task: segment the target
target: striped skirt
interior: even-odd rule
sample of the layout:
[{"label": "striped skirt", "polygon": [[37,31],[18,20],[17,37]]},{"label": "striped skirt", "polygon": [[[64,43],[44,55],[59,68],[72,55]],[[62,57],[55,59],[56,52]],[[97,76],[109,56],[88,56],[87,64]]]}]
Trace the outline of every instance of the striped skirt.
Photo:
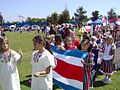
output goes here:
[{"label": "striped skirt", "polygon": [[115,64],[112,63],[112,60],[102,60],[100,68],[100,70],[98,70],[104,74],[108,74],[109,75],[113,74],[113,71],[115,71]]}]

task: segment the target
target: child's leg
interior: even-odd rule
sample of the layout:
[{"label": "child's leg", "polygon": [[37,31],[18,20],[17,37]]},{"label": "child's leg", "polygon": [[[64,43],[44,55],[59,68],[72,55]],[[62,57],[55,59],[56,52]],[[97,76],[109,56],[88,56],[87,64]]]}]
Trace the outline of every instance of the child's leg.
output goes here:
[{"label": "child's leg", "polygon": [[108,75],[108,83],[111,83],[111,75]]},{"label": "child's leg", "polygon": [[104,79],[102,81],[103,83],[107,83],[108,81],[108,76],[109,75],[105,74]]}]

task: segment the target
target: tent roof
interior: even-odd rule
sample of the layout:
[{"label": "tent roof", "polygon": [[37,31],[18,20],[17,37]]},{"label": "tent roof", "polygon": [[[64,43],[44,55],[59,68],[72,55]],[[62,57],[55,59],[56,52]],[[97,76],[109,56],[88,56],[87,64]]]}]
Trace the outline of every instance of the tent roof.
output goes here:
[{"label": "tent roof", "polygon": [[102,24],[102,21],[99,19],[96,20],[91,23],[92,24]]}]

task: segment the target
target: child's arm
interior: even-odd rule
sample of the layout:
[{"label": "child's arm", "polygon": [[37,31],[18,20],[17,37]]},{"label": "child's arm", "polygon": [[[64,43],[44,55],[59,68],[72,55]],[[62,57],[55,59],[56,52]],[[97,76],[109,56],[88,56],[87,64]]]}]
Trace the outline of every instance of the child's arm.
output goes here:
[{"label": "child's arm", "polygon": [[45,75],[50,73],[50,70],[51,66],[48,66],[46,69],[46,70],[39,72],[37,72],[33,75],[37,77],[45,76],[47,76]]},{"label": "child's arm", "polygon": [[94,66],[94,63],[90,62],[92,63],[87,63],[81,60],[81,63],[84,65],[90,66]]},{"label": "child's arm", "polygon": [[23,53],[21,49],[19,49],[20,58],[17,62],[17,64],[20,64],[23,58]]},{"label": "child's arm", "polygon": [[62,46],[60,45],[56,48],[59,50],[64,50],[66,49]]}]

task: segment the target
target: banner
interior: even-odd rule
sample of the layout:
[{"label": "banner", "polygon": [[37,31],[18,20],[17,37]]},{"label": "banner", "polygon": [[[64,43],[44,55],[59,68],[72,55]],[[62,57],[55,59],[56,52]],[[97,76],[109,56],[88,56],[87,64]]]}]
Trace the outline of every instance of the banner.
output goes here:
[{"label": "banner", "polygon": [[57,50],[57,47],[55,46],[51,46],[53,53],[57,60],[57,66],[54,68],[53,73],[53,79],[54,83],[61,87],[62,88],[66,90],[82,90],[83,88],[83,64],[81,62],[81,58],[85,57],[84,56],[83,53],[79,50]]}]

